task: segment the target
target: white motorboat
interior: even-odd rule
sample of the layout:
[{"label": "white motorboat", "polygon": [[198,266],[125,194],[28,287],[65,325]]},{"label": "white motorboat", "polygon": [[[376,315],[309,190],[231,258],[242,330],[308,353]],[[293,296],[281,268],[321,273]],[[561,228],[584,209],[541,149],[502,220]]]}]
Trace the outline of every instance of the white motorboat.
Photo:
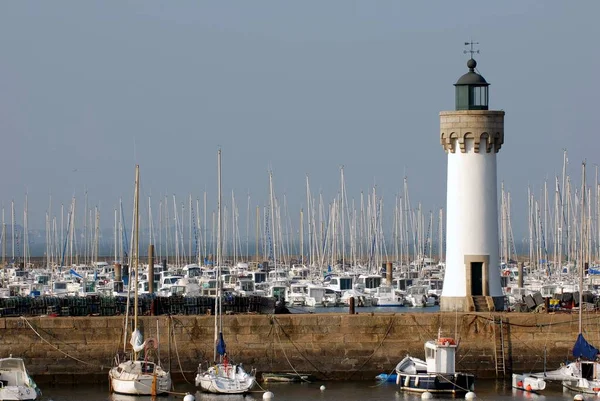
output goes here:
[{"label": "white motorboat", "polygon": [[11,354],[10,357],[0,359],[0,400],[34,400],[42,394],[34,381],[29,375],[21,358],[13,358]]}]

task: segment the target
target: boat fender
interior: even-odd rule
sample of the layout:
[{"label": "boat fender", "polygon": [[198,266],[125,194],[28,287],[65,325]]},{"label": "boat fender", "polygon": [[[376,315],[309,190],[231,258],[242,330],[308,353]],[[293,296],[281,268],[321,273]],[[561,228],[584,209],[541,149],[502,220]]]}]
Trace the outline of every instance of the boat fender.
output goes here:
[{"label": "boat fender", "polygon": [[404,385],[405,387],[409,387],[410,381],[410,376],[406,376],[404,383]]},{"label": "boat fender", "polygon": [[397,374],[396,380],[396,384],[398,385],[400,384],[401,376],[400,374]]},{"label": "boat fender", "polygon": [[599,392],[600,390],[600,388],[598,387],[594,387],[593,390],[595,392]]},{"label": "boat fender", "polygon": [[532,387],[529,383],[526,387],[526,389],[529,393],[530,392],[532,391]]},{"label": "boat fender", "polygon": [[415,387],[418,387],[419,385],[419,376],[416,376],[415,381]]},{"label": "boat fender", "polygon": [[465,394],[465,399],[468,400],[472,400],[476,398],[476,394],[474,392],[470,391]]},{"label": "boat fender", "polygon": [[187,393],[183,399],[183,401],[195,401],[195,397],[192,394],[188,393]]},{"label": "boat fender", "polygon": [[523,388],[523,383],[522,381],[518,381],[517,383],[517,387],[519,388]]}]

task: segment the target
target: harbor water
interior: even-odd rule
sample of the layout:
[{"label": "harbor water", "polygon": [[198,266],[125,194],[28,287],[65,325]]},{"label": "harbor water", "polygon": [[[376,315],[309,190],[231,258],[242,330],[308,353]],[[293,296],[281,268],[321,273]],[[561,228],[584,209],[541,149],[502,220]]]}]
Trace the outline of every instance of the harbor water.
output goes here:
[{"label": "harbor water", "polygon": [[[417,401],[421,399],[419,394],[399,391],[396,383],[379,383],[375,381],[359,381],[345,382],[334,382],[294,383],[259,384],[263,389],[270,391],[274,394],[272,401],[304,401],[308,400],[319,401]],[[549,384],[543,394],[528,393],[512,389],[508,381],[480,380],[476,382],[477,400],[523,400],[546,401],[573,400],[575,393],[563,390],[559,384]],[[42,400],[67,401],[151,401],[153,397],[139,397],[113,394],[109,394],[107,385],[70,385],[64,386],[54,385],[42,389],[43,393]],[[255,386],[256,391],[246,395],[216,395],[198,392],[192,385],[184,383],[175,385],[177,394],[154,398],[158,400],[169,401],[182,400],[184,393],[194,394],[196,401],[259,401],[263,400],[264,391]],[[438,397],[434,399],[441,399],[446,400],[454,398],[448,396]],[[586,400],[597,399],[597,397],[587,395]],[[325,390],[321,390],[321,386],[325,386]],[[461,396],[454,399],[463,399]]]}]

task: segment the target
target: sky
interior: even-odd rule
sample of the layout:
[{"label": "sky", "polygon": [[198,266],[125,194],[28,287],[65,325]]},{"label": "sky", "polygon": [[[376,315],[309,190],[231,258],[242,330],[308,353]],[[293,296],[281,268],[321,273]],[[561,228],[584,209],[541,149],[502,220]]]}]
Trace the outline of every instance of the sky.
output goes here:
[{"label": "sky", "polygon": [[600,55],[598,50],[600,1],[585,1],[367,1],[83,1],[0,1],[0,138],[2,160],[0,201],[10,222],[10,203],[14,198],[18,223],[22,222],[24,199],[28,195],[28,228],[42,228],[52,194],[52,215],[59,215],[61,203],[69,205],[74,195],[81,206],[86,190],[90,207],[99,206],[102,226],[113,227],[113,211],[121,196],[129,206],[133,197],[135,163],[141,165],[142,197],[151,197],[154,203],[167,196],[202,198],[204,191],[215,208],[217,149],[223,149],[223,194],[229,201],[232,191],[244,216],[249,193],[252,208],[268,203],[270,170],[278,199],[285,195],[291,215],[306,207],[306,175],[314,195],[322,191],[325,202],[331,201],[340,189],[340,169],[343,165],[348,199],[359,199],[361,191],[368,192],[375,186],[389,209],[403,188],[403,177],[408,177],[410,203],[435,211],[446,204],[446,156],[439,142],[439,111],[454,109],[454,82],[467,71],[464,41],[479,41],[478,70],[490,83],[490,108],[505,110],[505,142],[498,156],[498,180],[511,192],[513,227],[516,240],[527,235],[527,189],[529,185],[538,197],[546,179],[552,189],[555,175],[562,173],[563,149],[567,149],[572,182],[580,183],[581,162],[587,160],[591,185],[598,157],[600,117],[598,106]]}]

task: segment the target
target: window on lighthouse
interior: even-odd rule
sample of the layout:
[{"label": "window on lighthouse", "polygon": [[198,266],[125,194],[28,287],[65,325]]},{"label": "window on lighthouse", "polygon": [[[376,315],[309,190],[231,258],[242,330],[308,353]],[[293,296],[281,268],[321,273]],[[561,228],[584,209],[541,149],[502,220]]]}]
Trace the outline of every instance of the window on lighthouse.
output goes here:
[{"label": "window on lighthouse", "polygon": [[470,105],[476,107],[483,107],[488,105],[488,91],[486,86],[474,86],[469,88],[470,90]]}]

